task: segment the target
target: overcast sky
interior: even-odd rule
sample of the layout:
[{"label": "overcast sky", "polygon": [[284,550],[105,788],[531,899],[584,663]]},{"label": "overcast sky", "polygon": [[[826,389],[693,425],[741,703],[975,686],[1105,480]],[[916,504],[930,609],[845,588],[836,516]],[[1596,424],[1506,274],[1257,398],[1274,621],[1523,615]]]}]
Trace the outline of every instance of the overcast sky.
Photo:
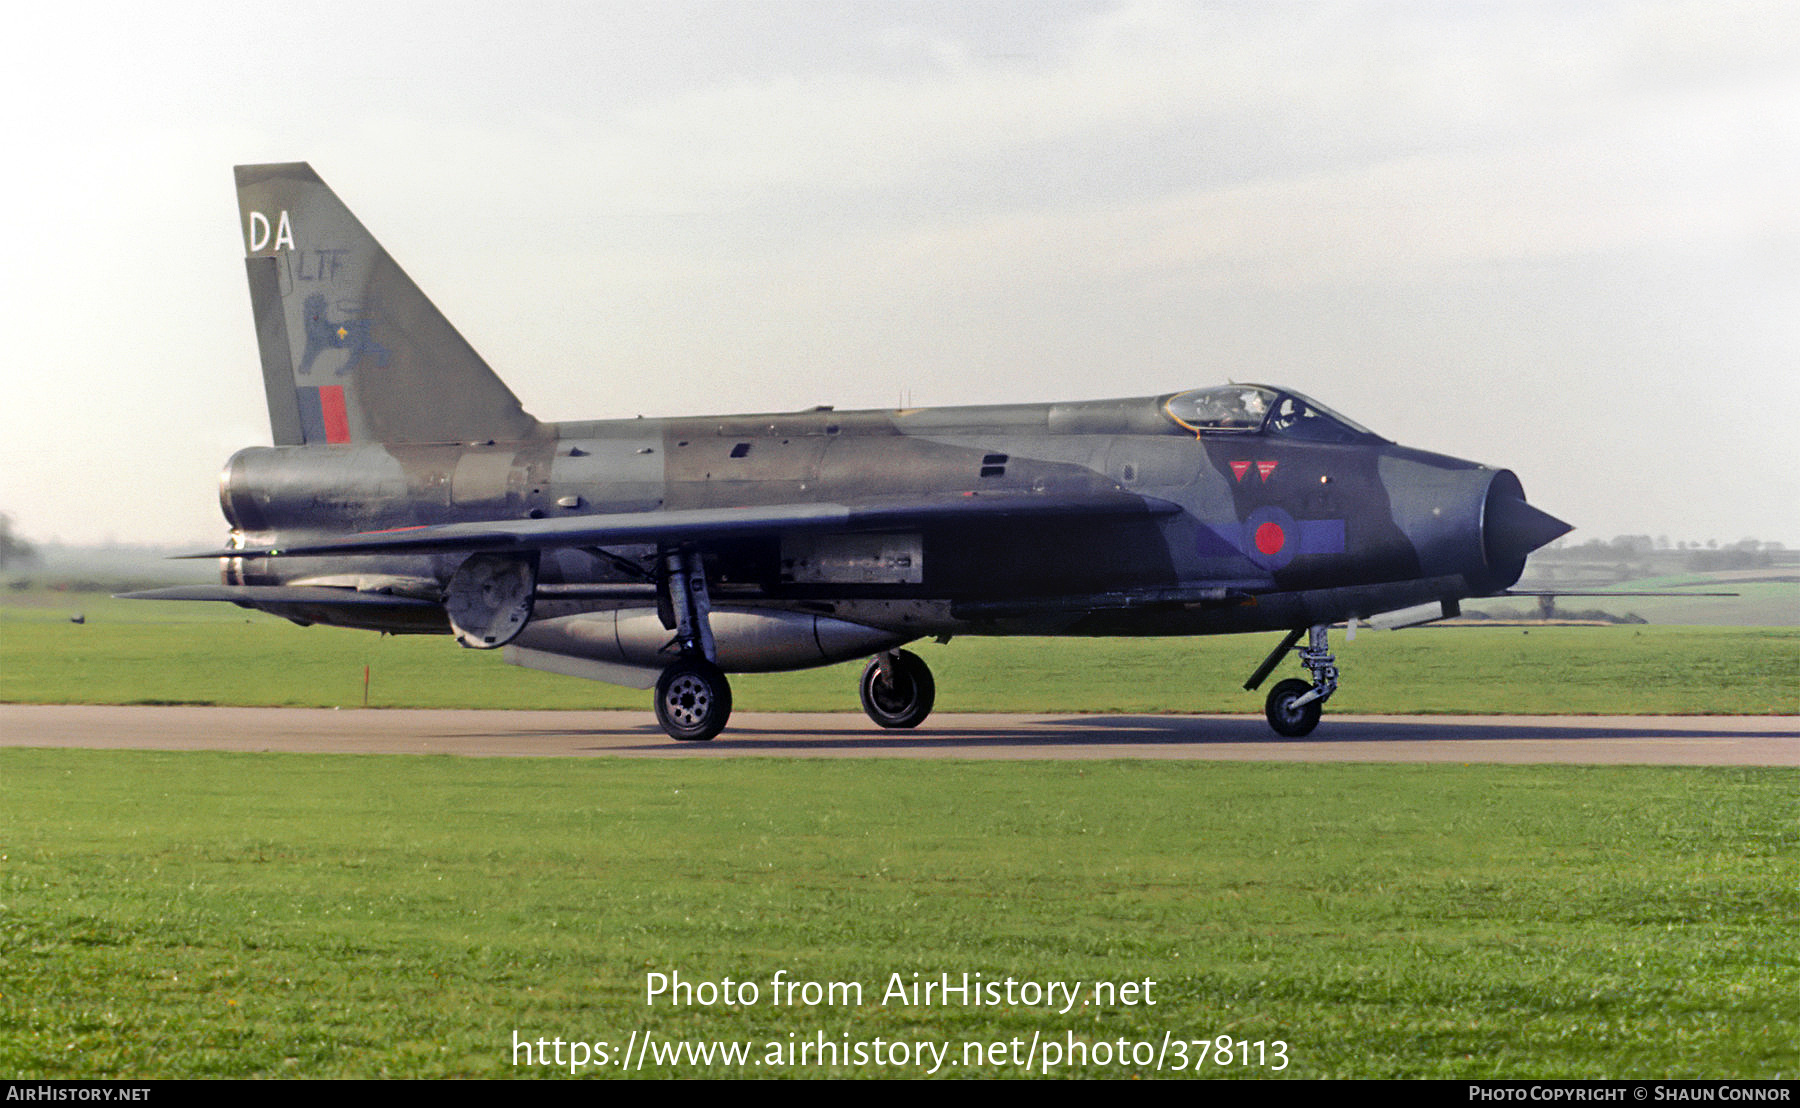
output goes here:
[{"label": "overcast sky", "polygon": [[27,538],[217,544],[217,469],[237,447],[269,442],[230,174],[234,163],[309,160],[541,419],[1142,396],[1236,379],[1293,385],[1396,441],[1515,469],[1534,502],[1579,526],[1572,541],[1623,534],[1800,543],[1800,6],[1791,3],[902,3],[237,3],[39,6],[12,14],[0,72],[6,140],[0,507]]}]

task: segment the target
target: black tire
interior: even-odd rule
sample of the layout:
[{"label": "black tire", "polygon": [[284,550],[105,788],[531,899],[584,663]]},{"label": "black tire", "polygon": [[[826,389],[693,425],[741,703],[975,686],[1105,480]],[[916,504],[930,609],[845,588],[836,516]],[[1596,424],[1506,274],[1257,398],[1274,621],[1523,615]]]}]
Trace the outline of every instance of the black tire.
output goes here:
[{"label": "black tire", "polygon": [[883,681],[878,659],[872,659],[863,672],[859,687],[861,701],[866,714],[879,726],[890,729],[912,729],[922,723],[931,712],[935,699],[935,682],[926,663],[910,651],[895,651],[892,681]]},{"label": "black tire", "polygon": [[697,658],[678,661],[663,672],[656,684],[654,705],[658,722],[669,736],[679,741],[707,741],[719,734],[725,727],[732,709],[730,686],[723,672],[709,662]]},{"label": "black tire", "polygon": [[1319,722],[1322,714],[1322,701],[1316,700],[1299,707],[1292,706],[1294,701],[1312,690],[1311,682],[1298,679],[1280,681],[1271,691],[1266,702],[1266,716],[1270,726],[1279,734],[1288,738],[1300,738],[1312,732]]}]

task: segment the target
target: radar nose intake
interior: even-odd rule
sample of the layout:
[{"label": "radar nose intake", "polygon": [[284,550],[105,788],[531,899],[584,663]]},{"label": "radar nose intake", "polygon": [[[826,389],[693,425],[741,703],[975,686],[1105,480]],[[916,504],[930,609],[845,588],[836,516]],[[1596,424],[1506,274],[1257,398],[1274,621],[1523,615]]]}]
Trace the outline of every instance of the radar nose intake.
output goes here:
[{"label": "radar nose intake", "polygon": [[1483,545],[1489,568],[1500,582],[1499,588],[1509,587],[1522,573],[1527,555],[1572,530],[1571,525],[1529,504],[1517,479],[1509,472],[1503,471],[1490,488],[1483,517]]}]

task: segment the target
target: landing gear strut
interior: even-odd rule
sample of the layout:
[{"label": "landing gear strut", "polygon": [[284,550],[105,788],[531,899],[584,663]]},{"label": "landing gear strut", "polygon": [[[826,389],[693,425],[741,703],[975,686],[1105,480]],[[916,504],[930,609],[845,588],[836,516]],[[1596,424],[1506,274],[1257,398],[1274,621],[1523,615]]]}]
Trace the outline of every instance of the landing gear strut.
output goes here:
[{"label": "landing gear strut", "polygon": [[702,558],[697,552],[676,550],[665,553],[662,577],[666,585],[661,601],[666,608],[665,623],[673,630],[680,657],[662,673],[656,684],[654,706],[659,723],[670,737],[684,741],[708,741],[725,728],[732,709],[731,689],[724,673],[718,668],[716,650],[710,624],[710,603]]},{"label": "landing gear strut", "polygon": [[1283,737],[1298,738],[1308,734],[1318,725],[1324,703],[1337,690],[1339,673],[1329,647],[1328,625],[1320,624],[1305,630],[1297,629],[1287,635],[1282,642],[1265,660],[1244,686],[1246,690],[1255,690],[1297,643],[1302,634],[1308,635],[1308,645],[1298,649],[1301,662],[1311,675],[1312,681],[1293,679],[1280,681],[1271,691],[1265,703],[1266,718],[1273,729]]},{"label": "landing gear strut", "polygon": [[935,683],[926,663],[908,650],[894,650],[875,656],[866,667],[860,680],[860,694],[865,713],[880,727],[893,729],[908,729],[916,727],[929,715],[935,700]]}]

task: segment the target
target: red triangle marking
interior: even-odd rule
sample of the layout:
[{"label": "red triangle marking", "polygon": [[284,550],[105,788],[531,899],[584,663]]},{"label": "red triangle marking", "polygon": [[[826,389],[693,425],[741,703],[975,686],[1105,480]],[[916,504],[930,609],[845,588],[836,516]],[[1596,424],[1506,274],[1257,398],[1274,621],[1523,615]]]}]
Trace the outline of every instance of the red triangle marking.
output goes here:
[{"label": "red triangle marking", "polygon": [[1229,464],[1237,481],[1241,482],[1245,477],[1250,469],[1251,463],[1247,461],[1234,461]]},{"label": "red triangle marking", "polygon": [[1278,466],[1278,461],[1261,461],[1256,463],[1258,472],[1265,483],[1271,476]]}]

